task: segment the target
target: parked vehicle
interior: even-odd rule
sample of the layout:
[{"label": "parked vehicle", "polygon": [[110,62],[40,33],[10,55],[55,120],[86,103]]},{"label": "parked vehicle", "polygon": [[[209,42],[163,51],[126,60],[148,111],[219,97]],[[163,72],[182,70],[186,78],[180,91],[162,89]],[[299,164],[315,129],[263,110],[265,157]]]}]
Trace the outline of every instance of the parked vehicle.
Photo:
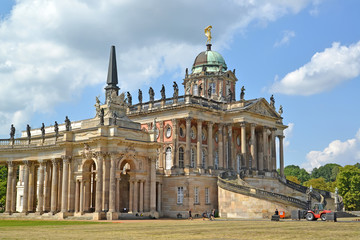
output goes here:
[{"label": "parked vehicle", "polygon": [[330,210],[326,210],[324,209],[324,205],[320,203],[315,203],[314,206],[312,210],[308,210],[305,217],[308,221],[315,221],[320,218],[322,221],[326,221],[326,214],[333,212]]}]

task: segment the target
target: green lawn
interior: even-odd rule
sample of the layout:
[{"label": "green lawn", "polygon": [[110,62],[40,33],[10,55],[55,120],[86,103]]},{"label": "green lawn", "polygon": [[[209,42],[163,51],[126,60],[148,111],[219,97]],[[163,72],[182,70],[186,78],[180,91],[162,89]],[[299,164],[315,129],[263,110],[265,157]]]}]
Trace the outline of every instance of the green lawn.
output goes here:
[{"label": "green lawn", "polygon": [[133,221],[103,222],[81,221],[50,221],[0,220],[0,239],[184,239],[188,240],[193,239],[294,239],[359,239],[360,233],[360,222],[351,221],[343,222],[308,222],[304,220],[300,221],[293,221],[289,220],[278,222],[273,222],[265,220],[259,221],[228,221],[230,220],[202,221],[201,219],[192,221],[186,220],[155,220]]}]

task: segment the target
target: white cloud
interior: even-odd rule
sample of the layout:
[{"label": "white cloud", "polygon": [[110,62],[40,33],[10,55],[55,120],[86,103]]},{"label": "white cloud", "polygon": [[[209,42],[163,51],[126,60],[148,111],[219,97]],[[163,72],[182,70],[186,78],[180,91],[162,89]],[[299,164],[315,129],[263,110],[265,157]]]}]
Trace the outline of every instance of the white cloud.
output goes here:
[{"label": "white cloud", "polygon": [[316,53],[307,64],[292,72],[287,74],[284,78],[279,81],[275,81],[270,90],[271,93],[281,93],[291,95],[305,95],[303,96],[311,95],[333,89],[336,86],[348,80],[358,77],[360,74],[360,41],[349,46],[341,46],[338,42],[333,43],[331,48],[328,48],[321,52]]},{"label": "white cloud", "polygon": [[277,41],[274,43],[274,47],[279,47],[283,45],[288,45],[290,41],[291,38],[295,37],[295,32],[293,31],[285,30],[287,31],[283,31],[283,35],[281,40]]},{"label": "white cloud", "polygon": [[60,1],[50,0],[18,0],[8,17],[0,20],[0,122],[0,135],[9,133],[8,127],[12,122],[17,126],[23,125],[31,119],[34,113],[45,113],[52,111],[56,104],[70,99],[86,86],[105,82],[110,45],[115,45],[117,49],[119,84],[123,90],[133,90],[149,83],[166,72],[173,71],[183,73],[186,67],[190,67],[196,53],[204,50],[205,39],[203,28],[209,24],[213,25],[213,50],[218,50],[229,45],[234,34],[254,22],[264,24],[273,21],[287,14],[295,14],[311,4],[311,0],[293,1],[276,0],[272,1],[237,1],[233,0],[210,2],[206,0],[192,1],[188,0],[175,2],[159,0],[147,1],[112,0],[104,1],[64,0]]},{"label": "white cloud", "polygon": [[323,151],[311,151],[306,155],[307,161],[302,165],[307,171],[311,171],[313,168],[322,166],[329,163],[336,163],[342,165],[342,166],[347,165],[352,165],[360,161],[360,128],[354,138],[343,141],[337,140],[332,141]]},{"label": "white cloud", "polygon": [[285,148],[289,146],[290,144],[290,140],[293,134],[293,132],[295,124],[293,123],[289,123],[288,126],[288,128],[284,130],[284,137],[285,135],[284,142],[284,146]]}]

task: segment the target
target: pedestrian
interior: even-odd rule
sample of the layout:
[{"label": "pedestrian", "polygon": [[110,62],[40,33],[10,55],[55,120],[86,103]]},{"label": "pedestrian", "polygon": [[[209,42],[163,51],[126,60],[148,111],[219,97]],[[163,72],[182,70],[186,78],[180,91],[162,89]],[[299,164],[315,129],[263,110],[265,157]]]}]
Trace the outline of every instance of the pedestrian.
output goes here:
[{"label": "pedestrian", "polygon": [[215,215],[215,210],[214,208],[211,212],[211,217],[210,215],[212,221],[213,219],[214,221]]},{"label": "pedestrian", "polygon": [[275,215],[279,215],[278,209],[275,210]]},{"label": "pedestrian", "polygon": [[188,215],[188,220],[192,220],[193,218],[192,219],[192,214],[191,209],[189,209],[188,213],[189,217]]}]

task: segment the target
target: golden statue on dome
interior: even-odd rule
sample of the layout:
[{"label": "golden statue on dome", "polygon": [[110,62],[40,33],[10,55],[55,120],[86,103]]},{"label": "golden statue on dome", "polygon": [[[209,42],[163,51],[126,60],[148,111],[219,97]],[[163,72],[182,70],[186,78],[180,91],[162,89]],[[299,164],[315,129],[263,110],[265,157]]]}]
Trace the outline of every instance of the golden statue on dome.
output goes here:
[{"label": "golden statue on dome", "polygon": [[205,34],[207,37],[207,43],[209,43],[210,45],[212,37],[211,36],[211,32],[212,26],[210,25],[204,29],[205,33]]}]

